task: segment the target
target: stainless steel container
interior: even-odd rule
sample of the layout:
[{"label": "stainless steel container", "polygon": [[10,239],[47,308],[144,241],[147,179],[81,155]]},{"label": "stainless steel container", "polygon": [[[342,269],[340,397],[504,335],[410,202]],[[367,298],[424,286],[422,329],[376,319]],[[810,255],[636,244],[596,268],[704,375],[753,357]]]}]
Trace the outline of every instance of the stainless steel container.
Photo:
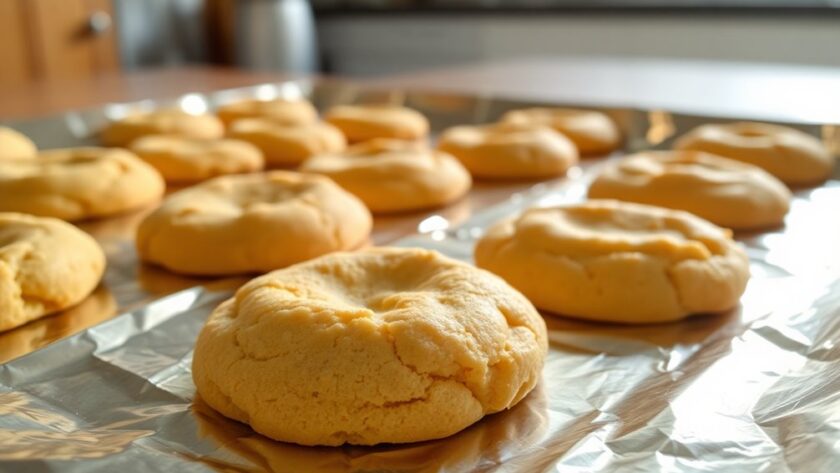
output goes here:
[{"label": "stainless steel container", "polygon": [[277,70],[300,73],[309,73],[317,71],[318,67],[317,43],[314,18],[311,6],[307,0],[239,0],[235,2],[235,48],[237,65],[253,69]]}]

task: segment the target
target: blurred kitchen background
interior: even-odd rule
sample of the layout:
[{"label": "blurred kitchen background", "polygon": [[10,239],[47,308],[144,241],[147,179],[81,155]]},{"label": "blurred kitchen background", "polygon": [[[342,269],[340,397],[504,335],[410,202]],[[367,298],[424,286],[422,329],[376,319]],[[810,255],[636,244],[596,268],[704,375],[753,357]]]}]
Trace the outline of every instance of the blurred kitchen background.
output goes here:
[{"label": "blurred kitchen background", "polygon": [[539,55],[568,56],[652,57],[723,60],[840,66],[840,0],[453,0],[90,0],[0,0],[0,85],[12,85],[34,80],[87,78],[103,72],[205,63],[306,73],[313,72],[352,76],[391,74],[435,67]]}]

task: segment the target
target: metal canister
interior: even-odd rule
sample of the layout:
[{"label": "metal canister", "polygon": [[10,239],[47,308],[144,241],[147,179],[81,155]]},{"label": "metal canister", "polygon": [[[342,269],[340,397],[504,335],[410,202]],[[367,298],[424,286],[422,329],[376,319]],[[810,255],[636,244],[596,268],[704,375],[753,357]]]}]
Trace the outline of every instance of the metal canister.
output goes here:
[{"label": "metal canister", "polygon": [[246,68],[306,73],[317,72],[318,66],[317,39],[313,12],[308,0],[239,0],[235,2],[235,59],[238,65]]}]

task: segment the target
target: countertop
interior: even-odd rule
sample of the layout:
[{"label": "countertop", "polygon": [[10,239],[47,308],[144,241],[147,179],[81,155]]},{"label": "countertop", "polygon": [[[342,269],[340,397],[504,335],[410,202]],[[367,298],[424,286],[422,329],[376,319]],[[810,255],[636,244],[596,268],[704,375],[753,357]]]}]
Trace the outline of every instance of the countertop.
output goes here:
[{"label": "countertop", "polygon": [[287,80],[295,77],[287,74],[246,71],[230,68],[210,66],[188,66],[184,67],[103,74],[92,80],[70,80],[33,82],[23,87],[0,89],[0,120],[42,117],[53,115],[70,110],[90,108],[112,102],[127,102],[174,97],[191,92],[205,92]]},{"label": "countertop", "polygon": [[[604,105],[667,109],[698,114],[818,123],[840,123],[840,69],[772,64],[644,59],[549,57],[524,59],[413,72],[358,82],[377,87],[411,88],[459,93],[495,95],[518,99],[550,101],[586,105]],[[106,75],[90,81],[68,81],[40,83],[0,91],[0,119],[13,119],[52,115],[68,110],[93,107],[110,102],[127,102],[150,98],[167,98],[190,92],[202,92],[286,80],[294,77],[283,73],[257,72],[207,66],[188,67]]]}]

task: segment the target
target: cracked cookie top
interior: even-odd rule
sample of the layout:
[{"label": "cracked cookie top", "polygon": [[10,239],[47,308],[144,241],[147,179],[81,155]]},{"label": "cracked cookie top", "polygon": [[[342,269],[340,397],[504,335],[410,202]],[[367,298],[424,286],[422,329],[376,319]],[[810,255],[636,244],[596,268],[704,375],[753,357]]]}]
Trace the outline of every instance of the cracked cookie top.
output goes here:
[{"label": "cracked cookie top", "polygon": [[167,182],[186,183],[200,181],[222,175],[258,171],[263,168],[264,162],[261,151],[249,143],[239,140],[228,139],[212,140],[204,140],[168,135],[149,135],[132,142],[130,149],[142,159],[158,170]]},{"label": "cracked cookie top", "polygon": [[447,153],[429,149],[415,142],[380,138],[350,146],[344,153],[325,154],[313,157],[303,163],[300,170],[329,176],[344,188],[358,197],[374,212],[399,212],[440,206],[455,201],[468,192],[472,183],[469,173],[456,159]]},{"label": "cracked cookie top", "polygon": [[309,101],[279,98],[271,100],[244,100],[220,106],[216,111],[217,116],[228,126],[236,120],[247,118],[266,118],[278,123],[290,125],[309,124],[318,120],[318,112]]},{"label": "cracked cookie top", "polygon": [[589,187],[589,197],[597,199],[616,199],[689,211],[718,225],[735,229],[751,229],[767,227],[781,224],[789,207],[790,193],[783,183],[759,167],[698,151],[648,151],[631,155],[607,164]]},{"label": "cracked cookie top", "polygon": [[16,327],[35,319],[65,309],[78,303],[91,293],[101,279],[105,266],[104,253],[94,239],[74,226],[56,219],[13,213],[0,213],[0,331]]},{"label": "cracked cookie top", "polygon": [[441,136],[438,142],[438,149],[449,153],[458,158],[473,175],[477,177],[514,179],[551,177],[563,174],[567,169],[578,162],[578,153],[576,145],[564,135],[549,127],[540,125],[528,126],[505,124],[494,124],[475,126],[462,125],[447,129]]},{"label": "cracked cookie top", "polygon": [[138,252],[143,259],[180,273],[220,275],[270,271],[333,251],[352,249],[362,245],[368,238],[372,223],[370,213],[359,200],[339,187],[326,177],[285,171],[274,171],[269,173],[222,176],[172,194],[139,225],[136,241]]},{"label": "cracked cookie top", "polygon": [[203,399],[225,415],[250,424],[255,430],[275,439],[307,445],[373,444],[421,441],[451,435],[488,414],[508,408],[520,401],[536,385],[547,349],[546,326],[531,304],[520,294],[494,275],[428,250],[387,248],[329,255],[254,279],[213,312],[197,342],[193,368],[194,380]]},{"label": "cracked cookie top", "polygon": [[107,146],[128,146],[135,140],[141,137],[149,135],[164,134],[176,135],[199,139],[218,139],[224,136],[224,125],[216,116],[207,114],[191,114],[179,109],[161,109],[155,111],[130,115],[120,120],[108,124],[99,134],[100,141]]},{"label": "cracked cookie top", "polygon": [[563,108],[534,108],[512,110],[504,114],[500,121],[507,124],[523,126],[548,126],[565,135],[576,145],[581,155],[610,153],[621,145],[621,134],[615,122],[607,115],[600,111]]},{"label": "cracked cookie top", "polygon": [[325,120],[338,127],[351,143],[355,143],[378,138],[390,138],[406,140],[417,140],[425,138],[429,132],[429,121],[419,112],[410,108],[385,104],[358,104],[354,105],[341,105],[330,108],[325,115]]},{"label": "cracked cookie top", "polygon": [[296,124],[278,123],[271,119],[261,118],[247,118],[233,122],[229,128],[228,136],[237,139],[249,142],[260,149],[264,155],[267,166],[283,167],[299,164],[308,158],[317,154],[339,152],[345,149],[347,145],[345,138],[339,129],[326,122],[317,122]]},{"label": "cracked cookie top", "polygon": [[475,247],[476,264],[500,275],[542,309],[579,318],[629,323],[661,322],[678,319],[694,313],[725,311],[735,306],[746,285],[749,274],[747,257],[731,238],[731,232],[688,213],[644,205],[594,199],[585,203],[561,207],[529,209],[520,216],[494,225]]},{"label": "cracked cookie top", "polygon": [[158,200],[164,193],[164,181],[156,170],[132,153],[125,150],[88,147],[60,149],[41,152],[36,159],[17,159],[0,161],[0,211],[21,212],[73,221],[114,215],[148,205]]},{"label": "cracked cookie top", "polygon": [[760,167],[788,185],[812,185],[823,181],[829,177],[835,165],[835,158],[818,138],[796,129],[785,126],[753,122],[737,122],[726,124],[708,124],[697,127],[679,138],[674,145],[674,149],[701,151],[744,162]]}]

